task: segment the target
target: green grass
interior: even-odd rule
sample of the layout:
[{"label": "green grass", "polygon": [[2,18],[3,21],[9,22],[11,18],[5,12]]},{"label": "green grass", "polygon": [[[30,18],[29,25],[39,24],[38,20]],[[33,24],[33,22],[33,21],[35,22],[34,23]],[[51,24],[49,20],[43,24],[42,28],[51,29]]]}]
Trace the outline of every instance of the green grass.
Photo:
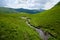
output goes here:
[{"label": "green grass", "polygon": [[4,11],[0,13],[0,40],[41,40],[41,38],[39,38],[39,36],[37,32],[33,29],[28,26],[25,22],[26,21],[20,18],[23,16],[25,16],[31,18],[31,24],[35,25],[36,27],[39,26],[45,31],[49,32],[56,36],[58,38],[55,39],[51,37],[50,36],[49,40],[60,40],[60,30],[59,32],[60,28],[60,3],[56,5],[56,6],[49,10],[42,12],[43,13],[33,14],[21,13],[7,12]]},{"label": "green grass", "polygon": [[51,33],[57,37],[56,39],[51,39],[54,40],[60,40],[60,30],[59,32],[60,28],[60,4],[59,2],[56,6],[51,9],[46,11],[39,14],[35,14],[32,18],[31,16],[31,23],[36,26],[41,26],[39,27],[43,29],[43,30]]},{"label": "green grass", "polygon": [[26,21],[21,19],[21,14],[0,14],[0,40],[40,40],[38,33],[35,33],[37,32],[28,26],[27,25],[25,22]]}]

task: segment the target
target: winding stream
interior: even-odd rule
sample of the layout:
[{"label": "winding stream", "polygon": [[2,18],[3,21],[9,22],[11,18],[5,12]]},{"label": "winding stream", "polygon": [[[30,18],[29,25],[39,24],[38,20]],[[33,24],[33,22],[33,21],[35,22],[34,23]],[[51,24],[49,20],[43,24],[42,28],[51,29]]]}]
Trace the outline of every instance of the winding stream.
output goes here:
[{"label": "winding stream", "polygon": [[26,24],[30,27],[38,32],[41,39],[44,40],[48,40],[49,35],[46,31],[45,33],[42,29],[36,27],[30,23],[30,18],[24,17],[20,17],[25,20],[26,20]]}]

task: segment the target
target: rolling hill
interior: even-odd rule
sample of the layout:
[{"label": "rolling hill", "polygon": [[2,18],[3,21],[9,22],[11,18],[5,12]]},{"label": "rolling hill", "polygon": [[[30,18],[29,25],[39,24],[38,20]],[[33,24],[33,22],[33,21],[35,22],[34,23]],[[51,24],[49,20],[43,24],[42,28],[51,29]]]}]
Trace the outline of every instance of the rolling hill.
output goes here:
[{"label": "rolling hill", "polygon": [[16,13],[18,12],[11,8],[1,7],[0,7],[0,14],[5,12],[6,13]]},{"label": "rolling hill", "polygon": [[[26,15],[26,13],[18,13],[11,11],[13,12],[11,12],[6,9],[4,7],[4,9],[0,9],[1,13],[0,11],[0,40],[40,40],[40,38],[38,34],[35,30],[31,28],[27,25],[26,26],[25,20],[22,20],[21,17],[22,16]],[[6,10],[8,11],[6,12],[5,10]],[[10,9],[9,8],[9,10],[10,10]],[[27,13],[27,15],[28,15],[28,14]]]},{"label": "rolling hill", "polygon": [[[27,16],[25,17],[31,18],[31,24],[35,25],[37,28],[39,25],[40,28],[47,32],[49,32],[53,34],[55,37],[56,35],[56,38],[50,37],[49,40],[60,40],[60,30],[59,32],[60,28],[60,3],[56,4],[58,5],[55,5],[52,9],[45,11],[41,13],[36,14],[32,14],[22,13],[24,12],[16,14],[16,11],[15,13],[13,12],[4,12],[5,10],[4,8],[3,11],[1,8],[0,11],[2,10],[2,11],[3,13],[0,12],[0,40],[42,40],[39,36],[39,35],[35,30],[31,28],[27,25],[26,25],[25,21],[27,21],[20,18],[23,16]],[[7,13],[7,14],[6,15],[6,13]]]},{"label": "rolling hill", "polygon": [[60,2],[51,9],[41,13],[37,14],[34,15],[33,18],[31,16],[31,23],[36,26],[41,26],[39,27],[43,29],[43,30],[51,33],[57,37],[56,39],[49,39],[52,40],[60,40],[60,30],[59,32],[60,28]]}]

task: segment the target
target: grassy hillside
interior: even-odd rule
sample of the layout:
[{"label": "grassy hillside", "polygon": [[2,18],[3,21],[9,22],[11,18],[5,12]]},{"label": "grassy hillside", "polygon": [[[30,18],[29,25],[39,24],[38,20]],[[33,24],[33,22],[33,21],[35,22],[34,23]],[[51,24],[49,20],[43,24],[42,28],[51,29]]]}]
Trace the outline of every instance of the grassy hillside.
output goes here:
[{"label": "grassy hillside", "polygon": [[[40,26],[41,29],[42,27],[42,29],[51,33],[56,36],[56,39],[53,40],[60,40],[60,30],[59,32],[60,28],[60,3],[56,4],[58,5],[54,5],[56,6],[51,9],[46,11],[39,14],[35,14],[32,18],[31,16],[31,23],[36,26]],[[54,39],[49,39],[52,40]]]},{"label": "grassy hillside", "polygon": [[0,7],[0,14],[5,12],[6,13],[17,13],[14,9],[2,7]]},{"label": "grassy hillside", "polygon": [[[4,12],[0,14],[0,40],[40,40],[40,38],[38,34],[39,33],[35,33],[37,32],[31,28],[30,27],[26,25],[25,20],[22,20],[21,17],[22,16],[24,15],[21,15],[25,13],[21,13],[18,14],[14,13],[16,14],[12,13],[12,12],[7,14],[7,12]],[[27,14],[25,14],[25,15],[26,15]]]},{"label": "grassy hillside", "polygon": [[[37,32],[33,29],[28,26],[25,22],[26,21],[20,18],[23,16],[25,16],[31,18],[31,24],[35,25],[36,26],[41,26],[39,27],[46,31],[51,33],[56,36],[56,39],[51,37],[50,38],[49,40],[60,40],[60,30],[59,32],[60,28],[60,3],[58,4],[54,7],[51,9],[41,13],[36,14],[32,14],[20,13],[17,14],[12,12],[6,12],[2,11],[3,13],[0,12],[0,34],[0,40],[41,40],[41,38],[39,38],[39,36]],[[2,9],[0,10],[1,12]],[[3,9],[3,10],[4,10],[5,9]],[[9,14],[6,14],[7,13]]]}]

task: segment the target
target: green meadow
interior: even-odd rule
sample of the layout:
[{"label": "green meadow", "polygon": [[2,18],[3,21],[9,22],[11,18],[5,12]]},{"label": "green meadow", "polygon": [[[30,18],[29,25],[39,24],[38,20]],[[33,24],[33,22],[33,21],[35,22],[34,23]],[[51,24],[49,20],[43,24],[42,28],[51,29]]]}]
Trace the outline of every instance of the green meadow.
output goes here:
[{"label": "green meadow", "polygon": [[22,16],[27,16],[25,17],[31,18],[31,24],[35,25],[37,28],[39,26],[41,29],[47,32],[49,32],[55,36],[56,36],[56,38],[50,37],[49,40],[60,40],[60,3],[56,4],[58,5],[55,5],[52,9],[44,11],[44,12],[33,14],[25,13],[23,12],[19,13],[11,9],[1,7],[0,10],[0,40],[42,40],[39,35],[36,31],[36,30],[33,29],[28,26],[25,22],[26,20],[21,19]]}]

